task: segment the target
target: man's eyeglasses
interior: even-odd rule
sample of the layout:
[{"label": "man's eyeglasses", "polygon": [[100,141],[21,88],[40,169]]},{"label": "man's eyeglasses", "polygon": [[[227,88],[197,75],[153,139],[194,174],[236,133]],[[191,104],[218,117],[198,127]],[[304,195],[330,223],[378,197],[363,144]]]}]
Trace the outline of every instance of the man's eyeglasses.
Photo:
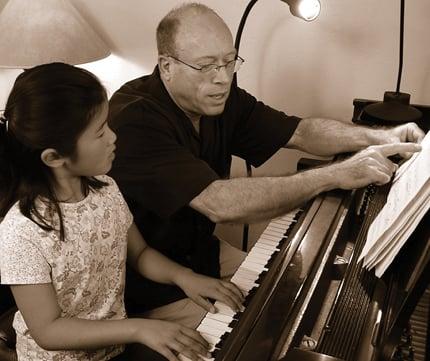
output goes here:
[{"label": "man's eyeglasses", "polygon": [[222,69],[220,68],[225,68],[227,73],[231,75],[238,71],[245,60],[239,56],[223,65],[212,64],[208,64],[198,67],[187,63],[173,56],[168,56],[183,64],[193,69],[201,72],[202,73],[207,73],[214,72],[214,71],[218,72]]}]

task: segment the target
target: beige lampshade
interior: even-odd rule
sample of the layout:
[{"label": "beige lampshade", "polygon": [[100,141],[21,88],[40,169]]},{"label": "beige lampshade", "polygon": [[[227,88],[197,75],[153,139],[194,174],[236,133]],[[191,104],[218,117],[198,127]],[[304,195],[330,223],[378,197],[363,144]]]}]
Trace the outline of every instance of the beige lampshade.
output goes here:
[{"label": "beige lampshade", "polygon": [[36,65],[58,61],[73,64],[82,64],[104,58],[110,54],[110,50],[106,45],[68,0],[9,0],[0,14],[0,68],[28,68]]}]

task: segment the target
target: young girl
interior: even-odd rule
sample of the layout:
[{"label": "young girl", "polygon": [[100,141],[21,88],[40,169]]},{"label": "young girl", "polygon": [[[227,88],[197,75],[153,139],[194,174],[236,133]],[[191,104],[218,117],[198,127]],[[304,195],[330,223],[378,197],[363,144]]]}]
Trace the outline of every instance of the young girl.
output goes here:
[{"label": "young girl", "polygon": [[107,125],[107,98],[105,90],[96,77],[84,70],[60,62],[38,66],[26,71],[18,77],[9,96],[0,126],[0,217],[6,216],[0,224],[0,261],[1,283],[10,285],[18,308],[13,324],[17,334],[17,351],[19,360],[109,360],[122,353],[127,342],[145,344],[163,355],[169,360],[178,360],[176,354],[180,352],[192,359],[207,355],[208,344],[197,331],[170,322],[146,319],[127,319],[123,299],[126,261],[144,276],[157,282],[175,284],[182,288],[189,297],[209,311],[213,311],[213,307],[206,298],[219,300],[238,310],[242,301],[242,294],[232,283],[201,276],[171,261],[156,251],[147,246],[133,222],[130,212],[114,181],[103,174],[110,170],[114,156],[116,136]]}]

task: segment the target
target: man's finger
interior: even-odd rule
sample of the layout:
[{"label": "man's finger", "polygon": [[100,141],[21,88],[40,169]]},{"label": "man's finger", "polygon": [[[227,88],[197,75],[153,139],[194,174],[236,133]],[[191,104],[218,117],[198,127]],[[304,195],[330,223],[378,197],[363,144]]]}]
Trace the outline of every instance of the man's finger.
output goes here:
[{"label": "man's finger", "polygon": [[414,143],[395,143],[393,144],[386,144],[378,146],[378,148],[385,157],[387,157],[398,154],[407,153],[413,153],[421,151],[422,147],[421,145]]},{"label": "man's finger", "polygon": [[408,141],[420,143],[424,137],[426,135],[425,134],[422,129],[417,126],[417,124],[413,123],[409,123],[407,124],[406,125],[406,132],[407,132],[406,136],[406,140]]}]

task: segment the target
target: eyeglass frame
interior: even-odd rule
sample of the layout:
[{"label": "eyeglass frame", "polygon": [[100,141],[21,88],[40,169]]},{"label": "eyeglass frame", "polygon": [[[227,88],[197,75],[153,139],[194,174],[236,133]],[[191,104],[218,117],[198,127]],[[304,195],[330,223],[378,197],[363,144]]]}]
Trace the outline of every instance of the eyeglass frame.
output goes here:
[{"label": "eyeglass frame", "polygon": [[[235,59],[230,61],[223,65],[211,64],[207,64],[201,67],[194,66],[183,61],[171,55],[167,56],[170,57],[179,62],[193,69],[198,71],[203,74],[208,74],[215,69],[218,73],[219,72],[221,68],[225,68],[227,71],[227,66],[232,63],[234,62],[235,64],[232,74],[236,73],[240,68],[240,67],[245,61],[243,58],[238,55],[235,56]],[[202,70],[206,68],[208,68],[208,70],[204,71]],[[240,62],[238,66],[237,65],[236,65],[238,61]]]}]

